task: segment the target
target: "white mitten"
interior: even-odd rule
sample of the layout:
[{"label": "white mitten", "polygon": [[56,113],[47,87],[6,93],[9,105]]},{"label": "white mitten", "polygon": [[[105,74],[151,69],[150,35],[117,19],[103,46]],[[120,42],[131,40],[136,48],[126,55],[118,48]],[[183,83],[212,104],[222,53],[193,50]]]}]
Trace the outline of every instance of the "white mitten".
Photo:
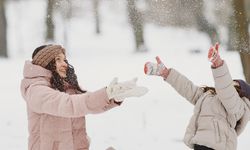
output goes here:
[{"label": "white mitten", "polygon": [[219,49],[218,51],[219,47],[219,45],[217,42],[214,47],[213,45],[209,50],[208,53],[208,58],[211,63],[212,63],[212,67],[215,68],[219,67],[219,66],[223,65],[223,61],[220,56],[219,53]]},{"label": "white mitten", "polygon": [[155,63],[149,62],[145,63],[144,68],[144,73],[148,75],[153,75],[162,76],[163,78],[167,78],[168,74],[169,74],[169,70],[162,62],[158,56],[156,58],[157,63]]},{"label": "white mitten", "polygon": [[144,73],[148,75],[156,75],[160,76],[161,73],[165,66],[163,65],[165,64],[160,63],[162,64],[151,63],[153,62],[148,62],[146,63],[145,64],[144,69]]},{"label": "white mitten", "polygon": [[139,97],[145,95],[148,91],[149,90],[145,87],[140,86],[140,87],[136,85],[137,79],[138,78],[135,78],[131,80],[119,83],[117,78],[114,78],[113,80],[107,88],[106,90],[108,95],[109,99],[114,99],[118,102],[120,102],[124,100],[125,98],[132,97]]},{"label": "white mitten", "polygon": [[219,46],[218,42],[217,44],[216,42],[215,46],[210,48],[208,52],[208,58],[210,62],[215,63],[217,60],[219,56],[218,50]]},{"label": "white mitten", "polygon": [[150,62],[145,63],[144,68],[144,73],[148,75],[156,75],[160,76],[161,75],[163,70],[166,68],[164,64],[163,64],[158,56],[156,57],[157,63],[158,64]]}]

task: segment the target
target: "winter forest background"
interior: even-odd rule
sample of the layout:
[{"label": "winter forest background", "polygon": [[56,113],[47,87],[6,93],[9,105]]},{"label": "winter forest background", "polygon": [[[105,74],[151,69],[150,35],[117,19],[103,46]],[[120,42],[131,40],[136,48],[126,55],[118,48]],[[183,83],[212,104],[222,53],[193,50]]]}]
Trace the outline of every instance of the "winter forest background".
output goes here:
[{"label": "winter forest background", "polygon": [[[139,77],[138,84],[148,87],[150,91],[144,96],[140,98],[131,98],[126,100],[123,105],[102,114],[87,116],[87,131],[91,139],[91,150],[104,150],[111,146],[117,150],[163,150],[170,149],[179,150],[188,149],[181,141],[194,107],[177,93],[160,78],[143,75],[143,66],[146,61],[155,61],[154,57],[159,55],[168,67],[173,67],[185,75],[197,85],[214,85],[209,63],[207,59],[207,51],[211,45],[218,41],[221,45],[220,50],[221,56],[227,61],[232,77],[247,80],[250,84],[249,30],[250,8],[250,0],[137,0],[0,0],[0,123],[0,143],[1,149],[10,150],[27,150],[27,140],[28,136],[26,110],[25,103],[21,96],[19,88],[22,77],[22,70],[25,60],[30,60],[33,50],[40,45],[51,43],[62,44],[66,49],[69,62],[75,67],[78,79],[82,87],[90,91],[94,91],[107,85],[115,77],[119,77],[120,82],[135,77]],[[244,132],[239,136],[238,149],[243,150],[250,149],[250,125],[248,125]]]}]

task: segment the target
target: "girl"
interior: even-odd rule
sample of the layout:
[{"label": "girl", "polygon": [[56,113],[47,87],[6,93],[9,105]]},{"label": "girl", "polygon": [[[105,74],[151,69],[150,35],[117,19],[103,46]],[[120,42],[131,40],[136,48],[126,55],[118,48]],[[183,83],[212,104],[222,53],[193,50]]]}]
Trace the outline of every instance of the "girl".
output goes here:
[{"label": "girl", "polygon": [[226,62],[220,58],[218,51],[218,43],[215,46],[210,48],[208,55],[212,64],[211,67],[215,84],[215,87],[200,87],[195,85],[188,79],[173,68],[167,68],[161,61],[159,57],[156,56],[157,64],[149,62],[145,64],[144,69],[145,73],[149,75],[155,75],[160,76],[176,90],[181,95],[187,99],[190,103],[194,105],[194,113],[191,118],[184,137],[184,143],[192,149],[197,150],[237,150],[237,137],[244,129],[250,117],[250,104],[248,99],[241,94],[239,82],[233,81],[229,72]]}]

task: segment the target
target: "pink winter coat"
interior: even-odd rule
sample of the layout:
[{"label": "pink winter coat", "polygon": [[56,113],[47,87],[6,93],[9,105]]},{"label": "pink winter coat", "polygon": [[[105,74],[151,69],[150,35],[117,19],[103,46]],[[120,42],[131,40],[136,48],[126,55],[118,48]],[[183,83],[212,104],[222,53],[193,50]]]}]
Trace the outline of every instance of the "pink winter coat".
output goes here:
[{"label": "pink winter coat", "polygon": [[81,94],[72,94],[73,92],[69,90],[65,92],[61,92],[57,90],[51,88],[50,82],[51,72],[44,68],[37,65],[33,65],[30,61],[26,61],[25,63],[23,72],[24,78],[21,83],[21,91],[22,95],[26,102],[27,106],[28,122],[29,136],[28,149],[31,150],[89,150],[89,142],[87,138],[86,128],[85,121],[85,115],[91,113],[100,113],[108,110],[118,105],[108,99],[108,97],[105,88],[98,90],[94,92],[88,92]]}]

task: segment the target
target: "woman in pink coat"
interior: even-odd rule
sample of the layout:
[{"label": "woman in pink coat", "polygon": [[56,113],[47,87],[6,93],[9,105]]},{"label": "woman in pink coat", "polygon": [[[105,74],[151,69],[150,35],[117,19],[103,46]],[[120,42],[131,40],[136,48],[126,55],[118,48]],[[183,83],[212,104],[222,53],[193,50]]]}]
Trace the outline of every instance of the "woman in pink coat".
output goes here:
[{"label": "woman in pink coat", "polygon": [[167,68],[157,56],[157,64],[149,62],[145,64],[145,73],[149,75],[156,75],[160,76],[176,90],[181,95],[192,104],[194,105],[194,112],[187,127],[185,135],[183,140],[186,145],[192,149],[197,150],[237,150],[237,137],[244,129],[250,118],[250,104],[249,100],[243,92],[246,91],[242,81],[238,82],[233,81],[229,72],[226,62],[219,57],[218,50],[218,45],[217,45],[209,50],[209,57],[212,63],[211,68],[215,84],[215,87],[201,87],[194,84],[183,75],[173,68]]},{"label": "woman in pink coat", "polygon": [[78,84],[77,77],[72,66],[68,62],[65,55],[65,49],[59,45],[44,45],[35,49],[32,56],[32,61],[26,61],[24,66],[23,75],[24,77],[21,83],[21,93],[27,104],[28,126],[29,131],[28,150],[89,150],[89,140],[86,132],[85,115],[92,113],[101,113],[120,105],[125,98],[130,97],[138,97],[144,95],[148,90],[144,87],[138,87],[136,84],[136,79],[124,82],[117,82],[117,79],[114,79],[109,86],[100,89],[94,92],[91,92],[81,89]]}]

